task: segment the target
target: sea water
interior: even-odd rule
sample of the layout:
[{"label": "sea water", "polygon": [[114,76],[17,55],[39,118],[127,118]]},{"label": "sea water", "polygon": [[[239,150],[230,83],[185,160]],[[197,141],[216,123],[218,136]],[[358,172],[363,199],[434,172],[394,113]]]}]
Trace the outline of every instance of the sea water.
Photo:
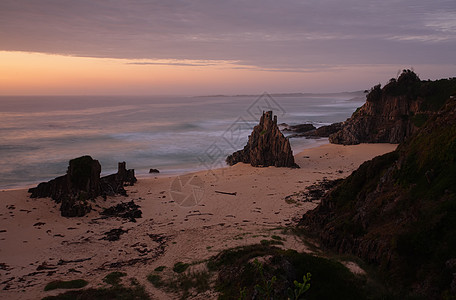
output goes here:
[{"label": "sea water", "polygon": [[[244,146],[252,129],[258,122],[262,111],[273,110],[278,117],[278,123],[296,124],[311,123],[317,127],[346,120],[364,101],[363,92],[333,94],[311,94],[240,96],[171,97],[167,96],[0,96],[0,189],[26,187],[65,174],[70,159],[87,154],[100,161],[103,174],[116,173],[117,163],[123,161],[127,162],[127,168],[134,168],[138,177],[147,176],[150,168],[156,168],[164,175],[185,173],[192,171],[223,167],[225,157]],[[291,143],[294,153],[328,140],[317,140],[301,138],[291,138]]]}]

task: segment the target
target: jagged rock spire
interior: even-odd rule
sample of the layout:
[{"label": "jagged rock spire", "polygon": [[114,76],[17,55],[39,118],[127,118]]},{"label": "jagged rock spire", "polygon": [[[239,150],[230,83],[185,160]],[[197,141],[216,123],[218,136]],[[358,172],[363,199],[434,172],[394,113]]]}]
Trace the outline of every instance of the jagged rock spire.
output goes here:
[{"label": "jagged rock spire", "polygon": [[277,125],[277,116],[273,116],[272,110],[267,112],[264,112],[260,119],[260,123],[255,126],[244,149],[238,151],[227,157],[226,161],[228,165],[233,165],[239,162],[248,163],[256,167],[265,167],[270,166],[300,168],[295,162],[289,141],[280,131]]}]

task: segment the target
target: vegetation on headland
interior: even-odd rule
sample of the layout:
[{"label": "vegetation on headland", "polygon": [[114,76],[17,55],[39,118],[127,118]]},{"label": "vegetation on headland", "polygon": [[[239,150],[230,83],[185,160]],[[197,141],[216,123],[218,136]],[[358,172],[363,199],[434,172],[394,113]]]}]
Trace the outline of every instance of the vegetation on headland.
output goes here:
[{"label": "vegetation on headland", "polygon": [[197,266],[196,270],[191,268],[181,273],[170,272],[165,273],[155,270],[149,274],[147,278],[152,285],[169,293],[176,293],[178,298],[185,299],[194,295],[214,290],[218,293],[218,299],[357,299],[381,298],[385,296],[384,291],[377,286],[373,289],[371,280],[365,276],[352,274],[345,266],[334,260],[263,244],[252,245],[227,249],[203,262],[192,263],[191,265]]},{"label": "vegetation on headland", "polygon": [[411,70],[405,68],[398,78],[391,78],[387,84],[382,89],[381,84],[379,84],[373,87],[368,93],[366,97],[367,101],[372,102],[378,101],[383,97],[395,97],[406,96],[410,101],[420,100],[420,106],[419,110],[424,111],[433,111],[435,112],[442,108],[448,98],[456,92],[456,77],[445,79],[441,79],[433,81],[429,80],[421,80],[417,74]]},{"label": "vegetation on headland", "polygon": [[[456,91],[456,80],[440,80],[432,82],[420,81],[411,71],[407,71],[396,81],[391,81],[380,93],[405,93],[411,97],[433,94],[424,99],[421,105],[432,110],[440,108],[437,112],[418,117],[416,122],[420,123],[420,130],[400,145],[396,151],[373,159],[365,163],[331,192],[314,211],[309,212],[303,217],[302,224],[316,236],[325,247],[344,253],[357,255],[380,270],[385,280],[398,296],[411,297],[453,299],[456,294],[456,240],[456,102],[454,98]],[[375,87],[368,96],[374,97],[378,91]]]}]

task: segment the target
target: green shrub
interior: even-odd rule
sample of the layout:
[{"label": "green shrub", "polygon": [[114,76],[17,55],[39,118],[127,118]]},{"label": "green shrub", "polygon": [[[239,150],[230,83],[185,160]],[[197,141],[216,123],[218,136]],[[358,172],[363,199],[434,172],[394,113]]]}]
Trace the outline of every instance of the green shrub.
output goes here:
[{"label": "green shrub", "polygon": [[160,266],[158,267],[157,267],[153,270],[157,272],[162,272],[166,267],[167,266]]},{"label": "green shrub", "polygon": [[126,273],[120,272],[113,272],[109,274],[105,276],[105,277],[103,280],[105,283],[113,285],[119,285],[121,281],[121,277],[123,277],[127,275]]},{"label": "green shrub", "polygon": [[128,288],[121,286],[117,286],[115,287],[108,288],[92,289],[94,288],[66,292],[55,296],[49,296],[42,299],[43,300],[91,300],[98,299],[121,300],[146,300],[150,299],[149,295],[145,291],[143,286],[137,286],[133,288]]},{"label": "green shrub", "polygon": [[74,289],[81,288],[87,285],[89,283],[88,282],[82,279],[76,279],[78,280],[64,281],[53,281],[49,283],[45,286],[44,291],[48,291],[56,289]]},{"label": "green shrub", "polygon": [[188,263],[178,262],[174,264],[173,271],[177,273],[181,273],[187,270],[190,265]]},{"label": "green shrub", "polygon": [[164,283],[161,280],[161,279],[160,275],[154,274],[150,274],[147,276],[147,280],[153,284],[156,288],[163,286]]}]

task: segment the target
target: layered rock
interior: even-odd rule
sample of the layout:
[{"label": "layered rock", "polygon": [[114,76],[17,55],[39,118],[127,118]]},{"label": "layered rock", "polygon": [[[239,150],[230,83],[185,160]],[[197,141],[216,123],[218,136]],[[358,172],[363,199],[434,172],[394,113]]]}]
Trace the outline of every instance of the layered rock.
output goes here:
[{"label": "layered rock", "polygon": [[348,145],[348,144],[371,143],[401,143],[417,131],[420,126],[440,108],[444,101],[434,101],[437,92],[442,99],[447,99],[451,94],[456,81],[454,79],[434,82],[426,81],[421,81],[415,73],[409,70],[404,70],[397,80],[393,78],[389,83],[382,88],[378,85],[371,89],[366,98],[366,103],[361,107],[347,120],[342,125],[342,129],[328,137],[331,143]]},{"label": "layered rock", "polygon": [[243,149],[238,151],[227,157],[226,161],[228,165],[233,165],[239,162],[248,163],[256,167],[268,167],[268,166],[297,168],[299,167],[295,162],[289,141],[280,131],[277,125],[277,116],[273,116],[272,110],[267,112],[264,112],[260,119],[260,123],[254,127],[247,144]]},{"label": "layered rock", "polygon": [[305,214],[300,224],[317,236],[323,245],[338,252],[353,254],[379,267],[397,288],[412,291],[412,295],[419,295],[428,299],[440,299],[447,295],[456,294],[456,264],[452,263],[456,255],[456,189],[454,182],[456,175],[456,99],[451,98],[443,109],[436,113],[414,134],[395,151],[376,158],[363,164],[324,198],[316,209]]},{"label": "layered rock", "polygon": [[124,162],[119,164],[119,168],[117,173],[100,178],[101,166],[98,161],[89,156],[84,156],[70,160],[67,174],[56,178],[47,182],[40,183],[37,187],[29,189],[30,198],[39,198],[50,197],[55,201],[61,204],[60,210],[62,216],[69,217],[78,217],[83,216],[91,211],[91,206],[88,200],[94,199],[99,196],[103,196],[119,194],[126,195],[126,190],[122,187],[126,184],[133,185],[136,181],[134,174],[134,170],[126,170]]}]

